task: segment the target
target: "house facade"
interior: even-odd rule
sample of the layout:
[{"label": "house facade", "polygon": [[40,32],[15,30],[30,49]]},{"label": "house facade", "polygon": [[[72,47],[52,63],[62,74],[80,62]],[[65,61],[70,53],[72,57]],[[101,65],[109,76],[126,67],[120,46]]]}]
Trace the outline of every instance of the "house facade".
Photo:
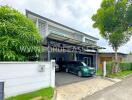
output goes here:
[{"label": "house facade", "polygon": [[31,19],[35,23],[38,28],[40,33],[43,38],[43,42],[42,44],[45,50],[45,53],[44,51],[42,55],[41,53],[41,58],[40,60],[44,61],[54,59],[57,61],[61,60],[62,61],[74,60],[77,61],[83,61],[89,66],[96,67],[97,69],[98,64],[97,60],[98,56],[98,50],[102,48],[97,45],[98,38],[96,38],[94,37],[79,31],[71,28],[67,26],[63,25],[59,23],[44,17],[30,11],[26,10],[26,13],[27,17]]},{"label": "house facade", "polygon": [[132,62],[132,54],[128,54],[125,58],[124,61],[127,62]]},{"label": "house facade", "polygon": [[[103,63],[104,61],[109,62],[111,62],[115,60],[115,53],[113,52],[100,52],[98,56],[98,67],[101,68],[103,67]],[[118,62],[122,62],[125,61],[126,57],[127,59],[127,54],[121,53],[118,52],[117,56],[118,54]]]}]

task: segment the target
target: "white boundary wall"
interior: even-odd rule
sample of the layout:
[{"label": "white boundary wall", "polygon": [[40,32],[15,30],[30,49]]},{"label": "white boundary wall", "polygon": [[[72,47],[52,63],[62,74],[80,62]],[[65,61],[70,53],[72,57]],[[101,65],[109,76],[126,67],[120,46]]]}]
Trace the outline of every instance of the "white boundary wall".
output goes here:
[{"label": "white boundary wall", "polygon": [[4,89],[5,97],[14,96],[20,94],[26,93],[29,92],[43,88],[51,86],[51,87],[55,87],[55,61],[53,60],[50,61],[52,62],[0,62],[0,81],[4,82]]}]

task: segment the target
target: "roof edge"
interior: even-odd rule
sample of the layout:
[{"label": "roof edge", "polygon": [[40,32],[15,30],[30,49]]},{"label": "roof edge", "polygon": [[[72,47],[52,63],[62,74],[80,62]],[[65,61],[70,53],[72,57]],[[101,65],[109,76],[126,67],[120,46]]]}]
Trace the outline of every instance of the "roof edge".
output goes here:
[{"label": "roof edge", "polygon": [[[99,52],[99,54],[115,54],[115,52]],[[129,55],[127,53],[117,52],[117,54],[125,55]]]}]

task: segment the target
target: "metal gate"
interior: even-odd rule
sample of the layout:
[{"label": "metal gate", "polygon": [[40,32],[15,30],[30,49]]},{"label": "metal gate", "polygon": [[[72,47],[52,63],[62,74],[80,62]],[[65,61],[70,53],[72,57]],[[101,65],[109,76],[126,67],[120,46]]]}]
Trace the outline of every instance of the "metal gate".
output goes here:
[{"label": "metal gate", "polygon": [[0,82],[0,100],[4,100],[4,82]]}]

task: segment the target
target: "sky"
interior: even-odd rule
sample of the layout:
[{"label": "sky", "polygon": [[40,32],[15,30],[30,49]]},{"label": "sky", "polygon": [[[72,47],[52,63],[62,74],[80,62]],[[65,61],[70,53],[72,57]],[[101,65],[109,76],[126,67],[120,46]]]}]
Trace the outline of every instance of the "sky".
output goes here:
[{"label": "sky", "polygon": [[[25,14],[25,9],[27,9],[38,14],[48,18],[65,25],[75,29],[83,32],[92,36],[99,38],[98,43],[99,46],[107,48],[104,50],[100,50],[103,52],[113,52],[112,48],[108,45],[108,42],[99,35],[99,30],[92,27],[93,23],[93,22],[91,19],[92,15],[96,13],[97,10],[100,6],[102,0],[0,0],[0,5],[7,5],[12,7],[16,9],[24,14]],[[130,53],[128,52],[132,51],[132,37],[131,39],[128,43],[123,46],[119,48],[118,52],[126,53]]]}]

